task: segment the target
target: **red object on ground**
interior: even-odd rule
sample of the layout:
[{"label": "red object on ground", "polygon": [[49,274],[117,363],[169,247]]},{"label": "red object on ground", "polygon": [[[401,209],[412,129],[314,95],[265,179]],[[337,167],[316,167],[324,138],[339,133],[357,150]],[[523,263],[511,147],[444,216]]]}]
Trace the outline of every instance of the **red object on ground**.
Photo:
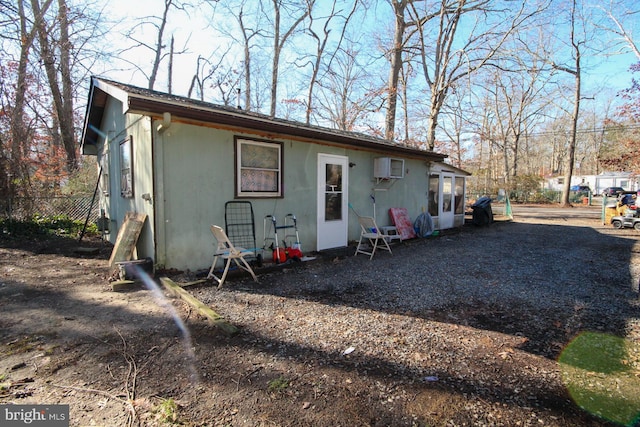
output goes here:
[{"label": "red object on ground", "polygon": [[417,237],[416,236],[415,231],[413,227],[413,224],[409,218],[408,212],[406,208],[389,208],[389,216],[391,217],[392,221],[396,227],[398,233],[401,237],[401,240],[405,240]]},{"label": "red object on ground", "polygon": [[286,261],[287,260],[287,256],[286,252],[284,248],[278,248],[278,250],[273,250],[273,261],[276,263],[281,263]]},{"label": "red object on ground", "polygon": [[303,256],[302,250],[294,248],[289,248],[286,250],[287,256],[287,258],[292,259],[296,258],[301,259]]}]

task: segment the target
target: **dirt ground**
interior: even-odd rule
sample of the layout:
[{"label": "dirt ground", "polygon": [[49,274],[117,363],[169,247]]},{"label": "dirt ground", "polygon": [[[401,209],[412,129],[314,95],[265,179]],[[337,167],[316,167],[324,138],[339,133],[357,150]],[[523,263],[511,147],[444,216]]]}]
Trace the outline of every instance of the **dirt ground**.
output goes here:
[{"label": "dirt ground", "polygon": [[[110,284],[116,276],[107,266],[112,247],[98,240],[57,239],[48,241],[0,241],[0,404],[70,404],[71,426],[181,425],[190,426],[458,426],[492,425],[517,426],[600,426],[619,425],[590,413],[574,402],[562,382],[557,360],[560,350],[572,339],[565,334],[549,332],[568,328],[569,317],[560,326],[557,319],[530,312],[531,308],[514,306],[500,312],[471,304],[448,308],[447,313],[384,312],[350,305],[341,307],[339,299],[356,299],[357,288],[327,290],[322,296],[298,289],[295,299],[273,291],[268,312],[261,317],[263,285],[232,277],[212,308],[241,329],[233,337],[212,326],[185,303],[161,291],[138,287],[114,293]],[[335,318],[350,309],[346,322],[377,323],[380,346],[362,354],[323,334],[309,343],[332,319],[303,319],[308,306],[314,315]],[[338,265],[346,271],[368,265],[360,257],[322,256],[305,266],[303,274],[322,275]],[[260,274],[270,283],[290,281],[296,271],[278,269]],[[553,218],[554,225],[579,224],[603,232],[598,220]],[[187,288],[191,293],[211,306],[211,282]],[[636,239],[630,264],[638,264],[640,234],[630,229],[615,231],[626,239]],[[466,227],[453,237],[461,241],[482,238],[483,230]],[[532,216],[489,226],[506,234],[514,222],[537,222],[545,220]],[[431,352],[412,342],[416,336],[432,337],[437,344]],[[450,359],[449,369],[426,370],[445,358]],[[391,362],[384,354],[405,347],[407,351]],[[179,284],[194,278],[174,272],[171,278]],[[334,334],[346,334],[357,325],[341,324]],[[77,253],[78,246],[96,248],[96,254]],[[496,278],[479,275],[476,280],[491,283]],[[290,342],[286,334],[309,334]],[[314,322],[325,322],[314,331]],[[640,377],[636,359],[635,371],[633,375]]]}]

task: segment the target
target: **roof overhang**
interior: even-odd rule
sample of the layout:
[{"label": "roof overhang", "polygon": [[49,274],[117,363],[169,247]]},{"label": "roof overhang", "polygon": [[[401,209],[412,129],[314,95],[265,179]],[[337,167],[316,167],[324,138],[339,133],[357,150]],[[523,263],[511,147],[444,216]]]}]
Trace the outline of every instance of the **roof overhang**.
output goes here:
[{"label": "roof overhang", "polygon": [[109,96],[113,97],[122,102],[124,114],[128,103],[128,96],[127,92],[102,80],[92,77],[90,86],[83,130],[81,140],[81,153],[87,155],[97,155],[97,148],[100,139],[103,135],[100,129],[107,101]]},{"label": "roof overhang", "polygon": [[449,164],[441,162],[431,162],[431,172],[439,172],[450,173],[456,175],[468,176],[473,175],[469,172]]},{"label": "roof overhang", "polygon": [[242,129],[318,142],[326,142],[350,148],[357,148],[375,151],[388,155],[392,154],[434,162],[445,160],[446,155],[402,145],[368,135],[309,125],[224,106],[220,106],[187,98],[166,94],[93,77],[91,83],[82,139],[82,154],[93,154],[101,133],[100,128],[108,96],[114,97],[123,104],[123,113],[134,113],[162,117],[164,113],[169,113],[174,118],[214,124]]}]

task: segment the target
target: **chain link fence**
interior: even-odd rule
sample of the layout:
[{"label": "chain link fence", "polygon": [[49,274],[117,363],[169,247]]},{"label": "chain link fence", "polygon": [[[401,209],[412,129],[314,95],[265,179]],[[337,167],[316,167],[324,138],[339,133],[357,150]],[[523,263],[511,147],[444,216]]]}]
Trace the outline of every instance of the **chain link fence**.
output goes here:
[{"label": "chain link fence", "polygon": [[29,198],[14,198],[10,200],[4,200],[0,201],[0,217],[4,219],[9,219],[19,221],[28,220],[32,218],[36,215],[47,217],[60,216],[65,216],[73,220],[86,220],[88,215],[89,223],[98,221],[100,213],[96,202],[94,202],[92,207],[92,195],[75,195],[73,196],[39,197]]}]

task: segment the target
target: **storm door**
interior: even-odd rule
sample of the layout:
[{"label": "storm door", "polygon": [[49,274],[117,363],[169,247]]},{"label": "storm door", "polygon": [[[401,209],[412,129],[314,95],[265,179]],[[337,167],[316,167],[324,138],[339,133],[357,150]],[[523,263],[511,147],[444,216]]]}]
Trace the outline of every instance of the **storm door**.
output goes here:
[{"label": "storm door", "polygon": [[317,189],[317,250],[341,247],[347,246],[348,232],[348,157],[325,154],[318,154]]}]

